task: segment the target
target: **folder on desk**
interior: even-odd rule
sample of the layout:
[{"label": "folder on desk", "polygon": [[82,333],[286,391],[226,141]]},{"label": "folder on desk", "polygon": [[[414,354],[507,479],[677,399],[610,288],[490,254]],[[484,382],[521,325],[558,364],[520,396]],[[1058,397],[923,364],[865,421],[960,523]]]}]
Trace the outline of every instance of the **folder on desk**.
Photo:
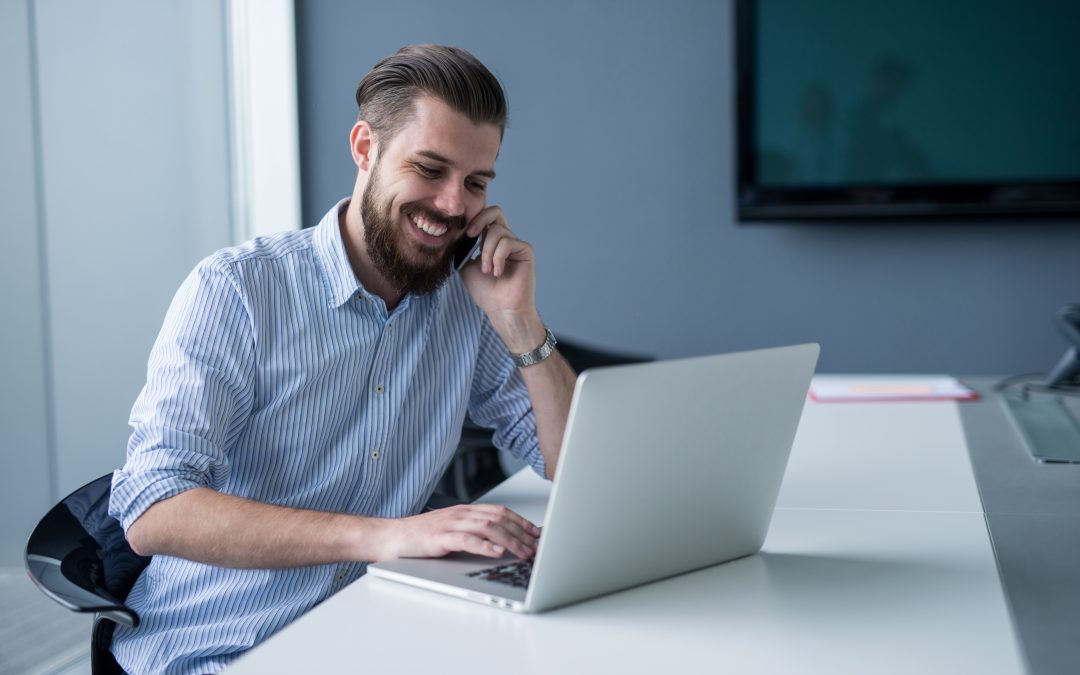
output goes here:
[{"label": "folder on desk", "polygon": [[975,400],[979,394],[964,385],[955,378],[947,376],[865,376],[835,377],[828,376],[815,378],[810,389],[810,398],[818,402],[898,401]]}]

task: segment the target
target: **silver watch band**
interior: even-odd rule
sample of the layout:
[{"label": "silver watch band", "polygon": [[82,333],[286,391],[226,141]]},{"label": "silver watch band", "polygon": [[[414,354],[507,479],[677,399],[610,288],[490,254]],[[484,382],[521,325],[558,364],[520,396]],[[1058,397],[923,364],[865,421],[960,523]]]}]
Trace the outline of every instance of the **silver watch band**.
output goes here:
[{"label": "silver watch band", "polygon": [[544,342],[537,348],[527,353],[512,355],[513,360],[516,366],[521,367],[527,367],[542,362],[552,354],[557,343],[556,339],[549,329],[545,329],[546,334]]}]

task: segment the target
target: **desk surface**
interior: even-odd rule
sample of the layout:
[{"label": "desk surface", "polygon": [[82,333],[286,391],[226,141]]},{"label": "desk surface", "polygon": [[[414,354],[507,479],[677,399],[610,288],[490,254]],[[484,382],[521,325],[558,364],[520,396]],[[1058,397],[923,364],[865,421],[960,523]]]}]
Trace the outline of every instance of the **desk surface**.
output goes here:
[{"label": "desk surface", "polygon": [[1040,675],[1080,673],[1080,485],[1080,465],[1046,464],[1035,461],[1028,452],[991,387],[994,380],[987,378],[966,379],[984,396],[978,404],[959,406],[974,470],[1012,617],[1031,672]]},{"label": "desk surface", "polygon": [[[464,671],[487,672],[661,672],[678,669],[684,672],[823,673],[1023,673],[1025,668],[996,565],[957,407],[954,403],[820,404],[808,402],[767,542],[759,555],[538,615],[519,615],[373,578],[360,579],[238,661],[229,673],[338,672],[370,667],[374,672]],[[488,496],[541,521],[548,484],[527,472],[516,475]]]}]

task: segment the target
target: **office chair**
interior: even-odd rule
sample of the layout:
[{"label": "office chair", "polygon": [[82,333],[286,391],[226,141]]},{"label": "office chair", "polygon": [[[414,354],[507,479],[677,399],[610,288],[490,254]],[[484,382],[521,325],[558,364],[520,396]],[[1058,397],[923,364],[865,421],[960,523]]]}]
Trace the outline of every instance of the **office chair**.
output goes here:
[{"label": "office chair", "polygon": [[591,347],[563,338],[559,338],[557,349],[576,372],[580,373],[591,368],[638,363],[653,361],[654,357],[623,352],[619,352]]},{"label": "office chair", "polygon": [[74,491],[50,510],[33,531],[26,546],[25,563],[30,577],[44,594],[71,611],[94,614],[91,641],[91,667],[94,675],[123,673],[109,650],[116,623],[131,627],[138,627],[139,615],[123,603],[138,576],[150,561],[149,557],[139,556],[129,547],[119,522],[107,514],[111,487],[111,474],[107,474]]}]

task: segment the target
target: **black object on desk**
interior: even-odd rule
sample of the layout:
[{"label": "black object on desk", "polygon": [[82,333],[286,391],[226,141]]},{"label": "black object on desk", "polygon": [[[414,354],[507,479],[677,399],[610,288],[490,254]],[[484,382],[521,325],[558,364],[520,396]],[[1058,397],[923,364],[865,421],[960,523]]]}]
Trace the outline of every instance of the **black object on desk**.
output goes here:
[{"label": "black object on desk", "polygon": [[995,390],[1001,392],[1001,399],[1007,413],[1032,457],[1042,462],[1064,464],[1080,464],[1080,407],[1068,398],[1080,396],[1080,310],[1080,304],[1068,304],[1057,310],[1055,317],[1059,329],[1070,346],[1044,381],[1032,381],[1031,376],[1018,376],[1006,379],[995,386]]},{"label": "black object on desk", "polygon": [[1080,304],[1070,304],[1064,306],[1057,311],[1055,315],[1059,329],[1070,346],[1051,372],[1046,381],[1046,386],[1053,387],[1071,383],[1075,385],[1080,377]]}]

